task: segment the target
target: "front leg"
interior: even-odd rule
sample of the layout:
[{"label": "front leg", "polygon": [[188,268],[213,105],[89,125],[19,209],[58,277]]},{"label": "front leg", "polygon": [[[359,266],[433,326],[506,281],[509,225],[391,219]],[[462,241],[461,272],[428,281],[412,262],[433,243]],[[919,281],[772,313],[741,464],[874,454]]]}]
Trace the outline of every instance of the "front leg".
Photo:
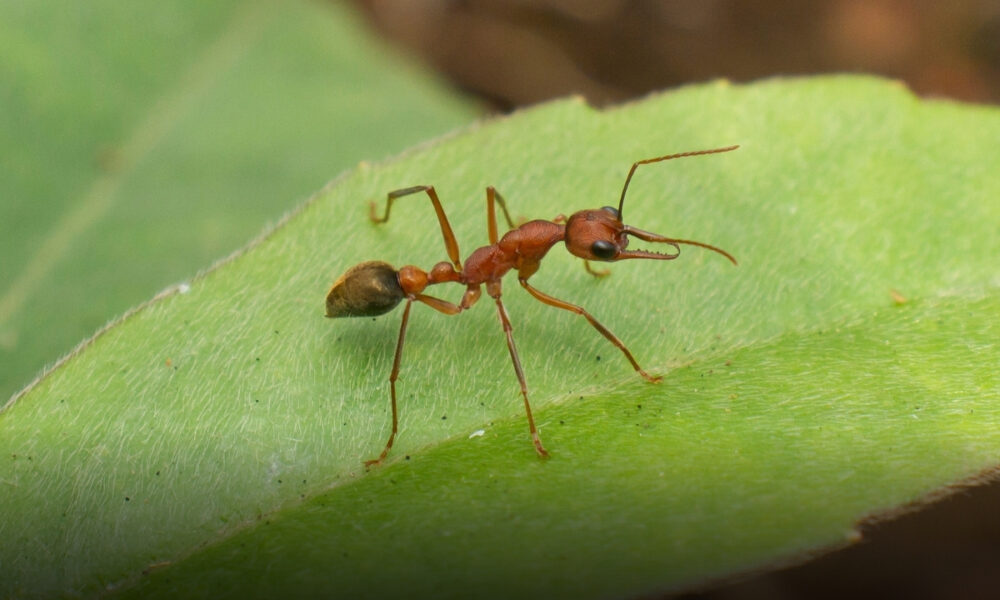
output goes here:
[{"label": "front leg", "polygon": [[595,269],[591,266],[590,261],[584,259],[584,267],[587,273],[588,273],[596,278],[602,278],[610,275],[611,271],[608,269]]},{"label": "front leg", "polygon": [[581,307],[558,299],[541,292],[529,284],[526,278],[519,278],[519,283],[534,297],[545,304],[581,315],[608,340],[621,350],[637,372],[647,381],[655,383],[661,380],[663,376],[654,376],[649,374],[641,368],[631,353],[620,339],[594,318],[591,314]]}]

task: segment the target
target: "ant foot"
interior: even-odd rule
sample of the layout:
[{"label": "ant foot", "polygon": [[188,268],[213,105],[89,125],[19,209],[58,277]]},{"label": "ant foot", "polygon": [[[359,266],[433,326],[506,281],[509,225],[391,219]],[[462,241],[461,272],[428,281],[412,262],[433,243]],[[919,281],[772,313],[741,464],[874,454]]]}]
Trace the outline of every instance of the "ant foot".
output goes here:
[{"label": "ant foot", "polygon": [[546,459],[550,457],[549,453],[545,449],[542,444],[540,438],[534,431],[532,435],[533,442],[537,453],[541,459]]},{"label": "ant foot", "polygon": [[601,278],[606,277],[611,274],[610,269],[595,269],[591,266],[589,261],[584,260],[584,266],[586,271],[593,276],[597,278]]},{"label": "ant foot", "polygon": [[[377,215],[377,203],[374,201],[369,201],[369,218],[372,223],[377,224],[383,223],[387,221],[387,217],[383,218],[379,218]],[[371,460],[366,462],[372,462]]]},{"label": "ant foot", "polygon": [[364,461],[363,464],[366,471],[370,470],[373,467],[377,467],[381,465],[384,459],[384,456],[376,459],[368,460]]},{"label": "ant foot", "polygon": [[638,371],[642,377],[651,383],[658,383],[663,380],[663,376],[661,375],[652,376],[642,370]]}]

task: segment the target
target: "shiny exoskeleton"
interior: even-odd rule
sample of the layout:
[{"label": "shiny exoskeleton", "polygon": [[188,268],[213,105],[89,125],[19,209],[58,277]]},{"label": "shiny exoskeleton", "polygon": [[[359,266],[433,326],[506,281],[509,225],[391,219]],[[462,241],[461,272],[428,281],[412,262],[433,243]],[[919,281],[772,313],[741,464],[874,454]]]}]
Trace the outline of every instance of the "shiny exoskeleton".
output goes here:
[{"label": "shiny exoskeleton", "polygon": [[[567,219],[561,215],[552,220],[534,220],[515,227],[502,197],[492,186],[487,188],[487,206],[489,245],[476,249],[462,265],[456,239],[433,186],[416,186],[389,192],[384,215],[378,217],[375,202],[371,203],[370,218],[375,224],[387,221],[394,201],[398,198],[422,192],[427,194],[436,212],[450,262],[439,262],[428,272],[411,265],[396,269],[386,262],[370,261],[354,266],[334,283],[326,298],[326,316],[331,317],[364,317],[385,314],[406,299],[390,379],[392,430],[383,450],[377,458],[365,462],[366,467],[379,464],[386,458],[393,444],[398,428],[396,388],[406,330],[412,303],[418,301],[447,315],[455,315],[473,306],[480,299],[483,284],[487,293],[495,302],[524,402],[531,437],[539,457],[547,457],[532,416],[526,382],[512,335],[512,327],[501,297],[501,279],[511,270],[517,271],[519,285],[542,303],[579,314],[621,351],[637,372],[647,381],[656,382],[661,379],[644,371],[621,340],[581,307],[550,296],[532,286],[528,280],[538,269],[543,258],[554,245],[562,242],[571,254],[584,259],[587,271],[598,277],[608,273],[592,270],[588,261],[612,262],[627,259],[672,260],[679,257],[679,244],[698,246],[721,254],[736,265],[736,260],[726,251],[706,243],[667,237],[625,225],[622,220],[623,204],[630,180],[639,165],[683,157],[732,151],[739,146],[679,153],[639,161],[633,164],[625,181],[618,206],[577,212]],[[450,282],[464,285],[466,290],[458,305],[423,293],[428,286]],[[674,249],[668,253],[627,249],[630,235],[644,241],[669,244]],[[499,204],[511,229],[502,237],[498,236],[495,207]]]}]

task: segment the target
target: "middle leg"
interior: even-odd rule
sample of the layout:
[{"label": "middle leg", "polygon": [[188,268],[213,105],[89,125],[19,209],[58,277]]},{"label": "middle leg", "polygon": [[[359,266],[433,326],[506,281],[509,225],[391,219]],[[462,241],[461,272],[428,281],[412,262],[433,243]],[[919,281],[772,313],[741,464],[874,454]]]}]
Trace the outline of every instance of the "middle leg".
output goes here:
[{"label": "middle leg", "polygon": [[489,243],[492,245],[497,243],[499,238],[496,217],[495,204],[499,203],[502,210],[509,229],[515,229],[515,225],[509,214],[504,198],[492,185],[487,188],[487,214]]},{"label": "middle leg", "polygon": [[509,351],[520,386],[524,402],[531,437],[536,451],[540,457],[545,458],[549,456],[542,444],[534,422],[528,397],[527,386],[512,334],[512,327],[506,310],[500,298],[499,290],[491,291],[490,295],[495,299],[498,312],[506,338]]}]

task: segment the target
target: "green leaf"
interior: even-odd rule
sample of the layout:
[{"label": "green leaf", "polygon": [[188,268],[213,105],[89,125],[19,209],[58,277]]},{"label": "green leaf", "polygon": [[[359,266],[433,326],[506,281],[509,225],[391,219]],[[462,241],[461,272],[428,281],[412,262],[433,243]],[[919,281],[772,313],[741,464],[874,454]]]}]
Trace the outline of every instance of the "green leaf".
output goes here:
[{"label": "green leaf", "polygon": [[[0,414],[0,506],[4,595],[98,594],[109,588],[144,597],[407,596],[469,597],[608,597],[676,589],[802,557],[855,540],[857,520],[909,504],[995,466],[1000,446],[1000,300],[999,175],[994,158],[1000,115],[996,109],[917,99],[899,85],[865,77],[827,78],[693,86],[603,113],[566,100],[493,121],[373,168],[363,166],[339,180],[254,248],[193,282],[189,291],[155,301],[100,336]],[[583,306],[623,339],[646,369],[665,376],[658,386],[642,381],[615,348],[578,316],[539,304],[509,280],[505,295],[540,430],[552,457],[544,462],[533,451],[504,338],[489,298],[457,318],[414,307],[399,381],[401,432],[388,464],[365,474],[360,461],[378,455],[389,429],[388,384],[400,313],[376,319],[324,320],[322,299],[333,278],[363,259],[429,266],[446,257],[432,209],[422,196],[402,199],[385,226],[367,222],[367,203],[398,187],[434,183],[466,255],[486,240],[484,186],[497,185],[515,214],[540,219],[614,203],[630,162],[644,157],[741,143],[740,151],[643,166],[635,174],[625,209],[626,222],[645,230],[720,245],[741,260],[737,269],[713,253],[687,246],[674,262],[624,261],[605,279],[593,279],[566,253],[555,247],[531,282],[542,290]],[[440,286],[433,294],[457,301],[460,286]]]},{"label": "green leaf", "polygon": [[120,2],[100,0],[69,8],[61,3],[4,2],[0,7],[0,277],[0,398],[5,399],[29,382],[41,368],[119,314],[247,242],[268,221],[295,206],[339,172],[362,160],[381,157],[470,121],[475,111],[367,39],[355,18],[337,3],[271,2]]}]

